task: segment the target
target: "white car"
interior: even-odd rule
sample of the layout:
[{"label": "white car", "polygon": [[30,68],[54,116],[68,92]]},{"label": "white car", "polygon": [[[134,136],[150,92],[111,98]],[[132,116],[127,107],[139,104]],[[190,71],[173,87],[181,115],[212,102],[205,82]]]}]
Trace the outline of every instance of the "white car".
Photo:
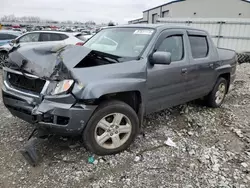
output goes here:
[{"label": "white car", "polygon": [[31,44],[43,44],[48,43],[65,45],[69,44],[76,45],[83,45],[85,41],[92,37],[92,36],[81,33],[71,33],[55,31],[32,31],[34,32],[29,32],[22,35],[13,40],[9,43],[2,46],[0,46],[0,57],[1,61],[0,63],[0,67],[2,67],[8,56],[8,52],[12,47],[14,45],[20,44],[20,46]]},{"label": "white car", "polygon": [[84,42],[85,42],[93,36],[94,35],[87,35],[82,33],[79,35],[77,35],[77,39],[78,38]]}]

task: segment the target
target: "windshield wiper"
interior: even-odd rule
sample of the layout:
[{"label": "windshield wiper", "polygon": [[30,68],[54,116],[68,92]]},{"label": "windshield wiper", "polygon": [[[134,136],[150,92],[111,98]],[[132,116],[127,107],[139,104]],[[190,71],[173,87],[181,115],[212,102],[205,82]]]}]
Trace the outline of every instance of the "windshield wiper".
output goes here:
[{"label": "windshield wiper", "polygon": [[95,55],[96,55],[103,59],[103,60],[115,62],[113,63],[119,63],[119,61],[120,63],[119,58],[121,58],[121,57],[110,54],[105,53],[97,51],[93,51]]},{"label": "windshield wiper", "polygon": [[118,59],[114,59],[107,57],[105,57],[101,56],[101,58],[105,60],[110,61],[117,63],[119,63],[119,60]]}]

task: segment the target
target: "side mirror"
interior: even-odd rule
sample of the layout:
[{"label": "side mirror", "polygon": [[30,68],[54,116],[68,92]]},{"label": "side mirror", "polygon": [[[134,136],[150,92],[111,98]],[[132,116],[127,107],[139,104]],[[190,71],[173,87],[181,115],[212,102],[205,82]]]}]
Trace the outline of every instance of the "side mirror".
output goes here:
[{"label": "side mirror", "polygon": [[150,59],[150,63],[154,65],[154,64],[158,64],[169,65],[171,62],[171,53],[169,52],[162,52],[158,51],[158,52],[153,53]]}]

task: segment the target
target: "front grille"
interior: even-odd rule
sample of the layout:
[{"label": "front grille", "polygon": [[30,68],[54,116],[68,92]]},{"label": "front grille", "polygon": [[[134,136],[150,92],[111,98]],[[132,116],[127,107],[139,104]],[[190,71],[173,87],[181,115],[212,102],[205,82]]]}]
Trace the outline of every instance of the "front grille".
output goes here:
[{"label": "front grille", "polygon": [[39,94],[42,90],[44,86],[46,81],[38,78],[37,79],[28,77],[23,75],[13,73],[9,72],[7,74],[7,78],[12,87],[16,88],[14,89],[19,89],[28,91],[32,92],[37,93]]}]

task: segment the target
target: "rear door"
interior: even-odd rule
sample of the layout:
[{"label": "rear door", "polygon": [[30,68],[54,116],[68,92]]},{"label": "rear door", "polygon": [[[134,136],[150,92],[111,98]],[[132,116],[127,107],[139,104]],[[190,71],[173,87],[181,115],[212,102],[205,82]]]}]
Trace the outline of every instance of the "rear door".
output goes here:
[{"label": "rear door", "polygon": [[170,52],[172,61],[170,65],[154,65],[148,64],[147,72],[148,74],[147,78],[148,98],[146,113],[150,113],[164,109],[171,106],[180,104],[186,101],[185,97],[186,95],[186,91],[187,73],[189,65],[189,60],[187,52],[186,54],[187,46],[187,35],[185,30],[180,30],[170,29],[172,30],[167,30],[161,33],[158,39],[154,48],[153,52],[158,51],[163,51]]},{"label": "rear door", "polygon": [[203,31],[189,30],[188,32],[187,30],[190,49],[190,67],[187,87],[189,100],[198,99],[196,98],[202,97],[208,94],[212,89],[214,84],[215,72],[215,67],[217,66],[218,62],[218,58],[215,51],[213,44],[208,35],[204,32]]}]

